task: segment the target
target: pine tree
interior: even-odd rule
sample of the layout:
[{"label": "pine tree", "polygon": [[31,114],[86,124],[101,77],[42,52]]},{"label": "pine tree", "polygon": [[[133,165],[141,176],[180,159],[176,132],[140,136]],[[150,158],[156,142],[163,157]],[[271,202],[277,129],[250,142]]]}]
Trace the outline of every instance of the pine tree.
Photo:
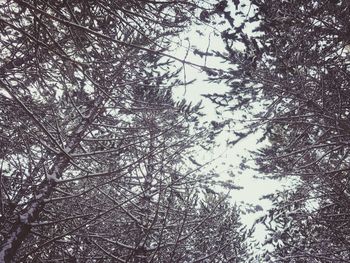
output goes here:
[{"label": "pine tree", "polygon": [[[236,15],[241,14],[243,23],[239,24],[231,24],[230,28],[222,33],[222,37],[226,44],[226,53],[216,54],[232,65],[232,69],[215,77],[211,77],[212,81],[225,81],[232,89],[225,95],[232,110],[245,109],[261,121],[254,124],[263,124],[267,146],[256,156],[261,172],[271,174],[277,178],[292,176],[299,179],[298,187],[292,190],[293,194],[282,193],[282,200],[277,202],[271,217],[279,227],[271,229],[273,236],[280,236],[281,243],[274,243],[274,260],[281,262],[341,262],[348,261],[348,191],[348,181],[349,159],[348,154],[349,122],[349,21],[344,18],[349,16],[350,8],[348,1],[298,1],[286,1],[252,0],[249,7],[250,14],[240,12],[243,2],[236,11]],[[301,207],[294,216],[288,215],[288,207],[301,202]],[[258,102],[265,107],[259,113],[251,107]],[[234,48],[239,42],[243,48],[238,50]],[[255,29],[248,35],[249,27]],[[298,200],[301,194],[303,201]],[[276,213],[281,215],[276,219]]]},{"label": "pine tree", "polygon": [[[182,261],[192,246],[192,236],[209,218],[199,216],[197,204],[199,197],[196,191],[205,178],[198,170],[187,167],[191,146],[203,137],[189,133],[189,125],[194,125],[199,107],[173,101],[171,94],[174,87],[183,84],[178,77],[179,70],[173,70],[172,61],[186,62],[166,54],[172,39],[189,26],[199,7],[197,1],[37,1],[9,0],[0,4],[0,50],[3,60],[0,69],[0,112],[1,165],[0,170],[0,262],[161,262]],[[196,260],[204,255],[197,255],[191,259]],[[216,206],[209,213],[216,213]]]}]

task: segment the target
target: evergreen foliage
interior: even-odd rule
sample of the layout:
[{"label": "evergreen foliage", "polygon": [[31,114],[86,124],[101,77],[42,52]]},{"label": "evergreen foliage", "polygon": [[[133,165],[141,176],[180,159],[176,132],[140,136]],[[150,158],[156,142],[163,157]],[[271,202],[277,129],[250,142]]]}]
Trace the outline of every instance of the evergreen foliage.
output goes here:
[{"label": "evergreen foliage", "polygon": [[[188,158],[196,159],[190,148],[206,137],[205,132],[189,133],[191,125],[195,125],[200,105],[191,106],[185,101],[177,102],[172,99],[172,88],[184,84],[178,77],[179,69],[174,70],[173,60],[188,63],[167,54],[172,39],[188,27],[202,9],[199,1],[166,1],[116,0],[112,1],[76,0],[72,1],[8,0],[0,3],[0,137],[0,262],[208,262],[215,259],[230,262],[244,261],[244,235],[238,235],[239,215],[220,197],[201,202],[200,186],[208,182],[198,167],[189,167]],[[208,239],[214,238],[216,243],[206,242],[205,246],[198,240],[203,233]],[[225,237],[221,231],[224,226],[236,234]],[[223,243],[216,242],[220,238],[224,239]]]},{"label": "evergreen foliage", "polygon": [[[268,216],[261,219],[270,232],[269,245],[263,262],[349,262],[349,255],[349,171],[349,142],[350,58],[349,50],[350,40],[350,2],[343,0],[302,1],[298,0],[287,1],[253,0],[249,3],[249,12],[241,12],[243,3],[236,7],[236,16],[231,18],[237,19],[237,15],[241,15],[242,24],[231,24],[230,28],[222,33],[222,37],[226,44],[226,53],[216,53],[232,65],[231,69],[216,76],[209,76],[214,81],[225,81],[232,89],[224,95],[228,105],[218,105],[235,110],[243,109],[253,114],[260,120],[256,124],[262,125],[267,146],[256,155],[259,171],[277,177],[289,177],[298,178],[299,183],[290,190],[270,196],[275,205]],[[263,110],[258,112],[253,108],[254,102],[260,102],[263,106]],[[249,28],[254,28],[253,32],[247,34]],[[221,98],[213,94],[213,100]],[[238,49],[239,44],[244,48]]]}]

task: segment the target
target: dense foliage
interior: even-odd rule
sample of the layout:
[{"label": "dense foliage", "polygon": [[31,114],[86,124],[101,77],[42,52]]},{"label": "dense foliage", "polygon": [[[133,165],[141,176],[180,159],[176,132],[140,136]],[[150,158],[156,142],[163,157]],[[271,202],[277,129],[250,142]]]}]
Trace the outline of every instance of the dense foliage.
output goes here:
[{"label": "dense foliage", "polygon": [[[240,122],[241,127],[246,123],[244,132],[235,132],[229,144],[234,145],[260,126],[264,131],[264,147],[255,154],[259,172],[278,178],[297,178],[291,189],[267,196],[275,206],[256,223],[264,224],[268,234],[261,257],[257,256],[256,262],[350,262],[349,158],[350,104],[350,2],[343,0],[290,0],[212,1],[211,5],[202,1],[121,1],[40,1],[7,0],[0,3],[0,156],[0,262],[246,262],[245,233],[240,223],[237,208],[230,205],[223,196],[212,191],[208,185],[209,176],[203,174],[193,152],[193,146],[210,142],[230,121],[212,122],[212,131],[201,130],[197,121],[200,105],[192,106],[183,101],[177,103],[172,96],[173,89],[186,83],[179,77],[181,69],[174,65],[190,64],[208,73],[210,81],[229,85],[230,91],[224,94],[213,93],[204,95],[226,111],[239,112],[241,117],[254,116],[256,122]],[[220,32],[226,47],[225,52],[193,50],[196,56],[218,56],[227,66],[216,70],[207,65],[203,67],[168,54],[177,37],[193,23],[223,26],[219,19],[225,19],[229,28]]]},{"label": "dense foliage", "polygon": [[[242,23],[238,24],[231,23],[231,27],[222,33],[222,37],[226,44],[226,53],[217,53],[233,66],[231,70],[210,78],[214,81],[226,81],[232,88],[230,92],[216,99],[224,99],[232,110],[241,109],[248,111],[255,115],[264,129],[267,146],[258,153],[257,160],[261,172],[278,177],[295,177],[300,181],[292,190],[271,196],[276,207],[270,211],[270,216],[262,219],[262,221],[272,221],[270,225],[266,222],[271,236],[267,241],[275,247],[266,252],[265,262],[346,262],[350,261],[349,246],[350,237],[349,194],[349,162],[350,70],[350,23],[348,18],[350,14],[350,2],[342,0],[303,1],[299,0],[285,1],[251,0],[248,12],[242,12],[242,5],[236,9],[236,17],[241,16]],[[264,106],[262,112],[251,107],[257,100]],[[248,34],[249,27],[255,29]]]},{"label": "dense foliage", "polygon": [[[166,53],[173,38],[188,27],[204,9],[195,1],[142,1],[138,0],[94,1],[40,1],[7,0],[0,3],[0,133],[0,262],[241,262],[244,258],[244,234],[238,235],[240,226],[237,210],[229,206],[224,197],[215,195],[208,197],[201,192],[200,185],[205,185],[208,176],[202,175],[199,168],[193,169],[187,160],[191,155],[191,147],[207,136],[199,128],[195,134],[189,134],[190,126],[195,124],[199,107],[175,102],[172,98],[172,88],[185,84],[178,77],[179,69],[174,69],[171,61],[178,59]],[[231,231],[229,236],[224,235],[226,230]]]}]

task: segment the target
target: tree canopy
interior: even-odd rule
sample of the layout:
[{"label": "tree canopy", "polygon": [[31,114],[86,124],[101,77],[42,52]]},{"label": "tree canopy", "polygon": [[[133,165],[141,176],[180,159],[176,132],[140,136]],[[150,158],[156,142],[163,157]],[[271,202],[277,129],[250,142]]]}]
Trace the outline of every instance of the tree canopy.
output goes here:
[{"label": "tree canopy", "polygon": [[[225,196],[214,194],[208,196],[200,189],[209,179],[200,168],[189,165],[188,158],[195,159],[190,148],[206,137],[205,132],[199,129],[194,133],[190,133],[190,127],[195,125],[200,105],[192,106],[183,101],[178,103],[172,99],[172,88],[185,84],[178,76],[180,70],[173,67],[173,60],[188,63],[167,53],[175,37],[187,28],[206,7],[200,6],[200,1],[36,1],[7,0],[0,3],[0,50],[2,59],[0,67],[0,139],[1,143],[0,186],[0,262],[204,262],[242,262],[245,256],[244,235],[238,235],[240,225],[238,211],[227,202]],[[235,234],[226,237],[223,232],[226,227]],[[211,238],[216,239],[215,243],[208,242]]]},{"label": "tree canopy", "polygon": [[[0,262],[304,262],[350,262],[349,176],[350,56],[350,3],[345,0],[297,0],[205,1],[97,0],[80,1],[7,0],[0,3],[0,182]],[[211,121],[211,131],[199,125],[201,104],[193,105],[184,100],[176,101],[172,95],[175,88],[189,84],[181,76],[185,64],[195,67],[208,74],[208,81],[229,86],[229,92],[204,94],[221,112],[228,111],[240,114],[242,131],[234,130],[228,142],[232,147],[258,129],[263,130],[262,147],[254,153],[258,173],[271,178],[296,178],[295,183],[288,189],[266,196],[274,206],[255,224],[263,224],[268,234],[262,250],[249,259],[247,237],[252,233],[246,231],[240,222],[239,208],[229,202],[226,195],[213,191],[211,176],[198,161],[194,146],[210,144],[230,122],[237,124],[237,120]],[[214,26],[225,46],[225,50],[201,50],[191,47],[186,51],[202,57],[215,56],[225,63],[224,68],[213,68],[208,64],[200,65],[174,55],[171,50],[182,33],[196,25]],[[246,123],[248,114],[254,118]]]},{"label": "tree canopy", "polygon": [[[251,112],[258,121],[253,125],[260,124],[265,132],[264,138],[267,145],[255,155],[260,172],[275,177],[289,177],[298,178],[299,182],[288,192],[282,192],[270,197],[275,205],[268,217],[262,218],[270,232],[271,237],[266,240],[275,248],[266,253],[265,261],[270,262],[349,262],[349,208],[348,204],[349,192],[349,149],[348,145],[349,133],[349,35],[350,24],[348,20],[350,9],[349,1],[301,1],[297,0],[287,1],[251,0],[248,13],[242,11],[242,5],[236,11],[236,15],[241,15],[242,23],[233,25],[221,34],[226,44],[226,53],[216,54],[232,65],[231,70],[214,77],[211,81],[224,81],[231,86],[231,91],[224,95],[232,110],[241,109]],[[262,111],[252,108],[255,101],[263,104]],[[251,33],[247,33],[249,27],[254,29]],[[244,48],[238,49],[239,44]]]}]

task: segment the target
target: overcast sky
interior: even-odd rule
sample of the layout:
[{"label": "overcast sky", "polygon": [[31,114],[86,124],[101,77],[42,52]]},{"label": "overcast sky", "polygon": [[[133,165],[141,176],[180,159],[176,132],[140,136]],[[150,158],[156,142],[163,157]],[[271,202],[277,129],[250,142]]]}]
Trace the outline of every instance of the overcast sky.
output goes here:
[{"label": "overcast sky", "polygon": [[[271,203],[266,200],[259,200],[264,195],[270,194],[278,189],[282,189],[284,185],[288,185],[288,182],[284,182],[268,179],[257,179],[258,173],[251,169],[246,169],[242,171],[239,166],[243,158],[251,159],[249,150],[256,150],[258,146],[257,139],[261,137],[262,131],[258,130],[256,133],[249,136],[238,143],[233,147],[227,147],[226,141],[233,138],[232,132],[225,131],[217,138],[218,146],[213,152],[208,152],[198,153],[198,155],[206,155],[200,158],[207,160],[214,160],[206,169],[214,168],[217,173],[221,176],[223,180],[233,180],[236,185],[244,189],[231,191],[231,200],[244,208],[257,205],[261,206],[265,210],[255,213],[242,214],[242,222],[248,226],[251,226],[255,220],[261,216],[271,207]],[[240,119],[240,113],[227,112],[220,116],[216,114],[215,105],[201,95],[213,93],[223,93],[229,89],[224,83],[220,84],[215,84],[205,81],[207,76],[197,68],[187,65],[183,73],[183,80],[189,81],[194,79],[198,80],[192,84],[185,87],[178,88],[175,92],[175,96],[179,99],[186,98],[186,100],[196,103],[202,100],[203,111],[206,115],[202,121],[221,121],[225,118],[231,118]],[[216,29],[210,28],[198,28],[196,27],[178,40],[179,44],[173,54],[179,58],[212,68],[224,68],[228,66],[219,59],[210,57],[205,59],[193,54],[193,47],[203,51],[209,50],[224,50],[224,45],[219,36],[214,33]],[[259,226],[255,234],[255,238],[260,241],[263,241],[265,234],[263,227]],[[201,36],[195,31],[200,30],[205,36]],[[236,131],[242,128],[238,126],[232,128]],[[254,167],[253,160],[248,163]],[[188,53],[188,47],[192,48]],[[264,144],[259,144],[260,148]]]}]

